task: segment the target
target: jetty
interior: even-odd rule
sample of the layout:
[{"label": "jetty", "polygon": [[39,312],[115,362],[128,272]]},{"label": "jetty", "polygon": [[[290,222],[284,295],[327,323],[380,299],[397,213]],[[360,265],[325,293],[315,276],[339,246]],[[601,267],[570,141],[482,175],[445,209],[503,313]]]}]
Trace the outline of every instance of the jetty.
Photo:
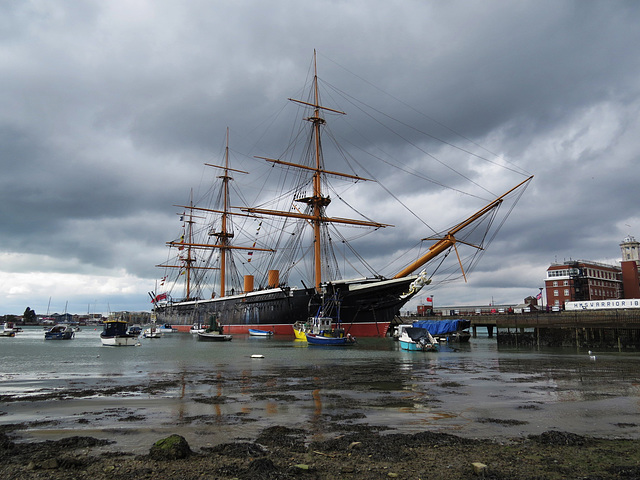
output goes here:
[{"label": "jetty", "polygon": [[[486,327],[488,338],[496,338],[498,345],[513,346],[598,348],[608,348],[620,350],[633,349],[640,349],[640,310],[597,310],[595,311],[534,312],[521,314],[509,313],[481,314],[461,314],[455,317],[470,321],[472,337],[477,337],[478,328]],[[403,324],[423,319],[449,319],[454,318],[447,316],[441,317],[437,316],[417,317],[402,317]]]}]

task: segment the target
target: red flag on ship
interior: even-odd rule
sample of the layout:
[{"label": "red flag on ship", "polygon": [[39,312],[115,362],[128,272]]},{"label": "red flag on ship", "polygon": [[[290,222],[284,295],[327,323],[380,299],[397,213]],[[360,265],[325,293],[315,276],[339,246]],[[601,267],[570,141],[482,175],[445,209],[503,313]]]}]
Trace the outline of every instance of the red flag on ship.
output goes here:
[{"label": "red flag on ship", "polygon": [[158,302],[162,300],[166,300],[167,298],[167,293],[162,293],[164,294],[159,294],[152,299],[152,303],[154,303]]}]

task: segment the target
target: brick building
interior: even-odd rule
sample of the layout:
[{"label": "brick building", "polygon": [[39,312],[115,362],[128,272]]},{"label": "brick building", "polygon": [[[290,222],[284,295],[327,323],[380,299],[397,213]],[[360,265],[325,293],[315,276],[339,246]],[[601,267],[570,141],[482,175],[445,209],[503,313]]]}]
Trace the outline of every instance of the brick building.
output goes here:
[{"label": "brick building", "polygon": [[638,269],[640,265],[640,243],[633,236],[629,235],[620,244],[622,256],[621,266],[622,270],[622,275],[624,298],[640,298],[640,277],[638,273]]},{"label": "brick building", "polygon": [[545,280],[545,292],[548,306],[563,308],[566,301],[574,301],[601,300],[623,298],[623,292],[622,271],[621,267],[582,260],[570,260],[560,264],[552,264],[547,270],[547,276]]}]

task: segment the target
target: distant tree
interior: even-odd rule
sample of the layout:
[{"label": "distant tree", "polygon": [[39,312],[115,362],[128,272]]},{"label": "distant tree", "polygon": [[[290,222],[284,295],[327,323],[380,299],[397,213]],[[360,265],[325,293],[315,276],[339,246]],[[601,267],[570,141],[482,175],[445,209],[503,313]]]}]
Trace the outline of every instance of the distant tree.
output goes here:
[{"label": "distant tree", "polygon": [[23,315],[23,321],[26,323],[35,323],[37,320],[37,316],[35,311],[30,309],[31,308],[27,307]]}]

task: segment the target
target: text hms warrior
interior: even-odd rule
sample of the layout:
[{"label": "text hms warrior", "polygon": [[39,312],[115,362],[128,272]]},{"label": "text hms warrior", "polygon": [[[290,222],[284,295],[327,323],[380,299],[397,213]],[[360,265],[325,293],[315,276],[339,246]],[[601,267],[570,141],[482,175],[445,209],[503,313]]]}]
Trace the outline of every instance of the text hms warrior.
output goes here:
[{"label": "text hms warrior", "polygon": [[640,308],[640,299],[618,299],[614,300],[602,300],[594,301],[572,302],[567,302],[565,305],[565,310],[585,310],[608,309],[623,309]]}]

